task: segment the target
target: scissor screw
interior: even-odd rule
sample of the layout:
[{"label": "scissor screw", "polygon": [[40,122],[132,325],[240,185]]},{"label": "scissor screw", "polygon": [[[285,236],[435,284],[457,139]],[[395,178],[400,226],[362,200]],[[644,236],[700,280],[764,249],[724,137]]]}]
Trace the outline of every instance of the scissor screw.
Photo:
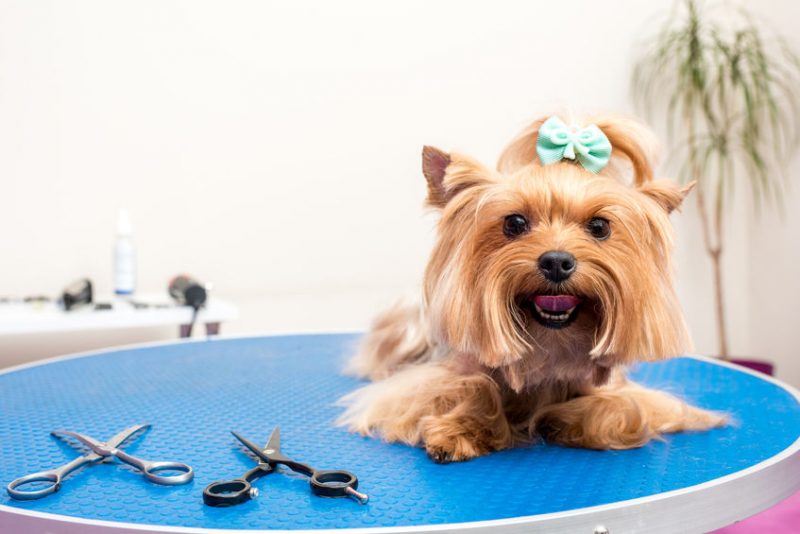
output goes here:
[{"label": "scissor screw", "polygon": [[256,488],[251,488],[249,492],[249,495],[251,499],[254,499],[259,496],[259,490]]},{"label": "scissor screw", "polygon": [[357,491],[351,487],[347,487],[344,491],[349,495],[355,499],[361,504],[365,504],[369,501],[369,496],[363,493]]}]

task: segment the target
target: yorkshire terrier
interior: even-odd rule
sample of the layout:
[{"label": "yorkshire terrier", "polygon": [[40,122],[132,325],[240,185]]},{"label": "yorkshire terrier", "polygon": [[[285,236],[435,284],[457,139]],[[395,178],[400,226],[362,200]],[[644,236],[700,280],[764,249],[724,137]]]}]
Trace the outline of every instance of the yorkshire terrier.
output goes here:
[{"label": "yorkshire terrier", "polygon": [[637,361],[654,361],[682,354],[690,348],[689,336],[673,286],[670,257],[674,239],[668,215],[679,206],[694,184],[681,187],[667,180],[653,180],[650,132],[632,119],[598,115],[587,128],[566,125],[557,117],[537,120],[512,141],[500,157],[496,172],[467,156],[425,146],[421,165],[428,184],[427,205],[440,212],[437,239],[426,269],[421,305],[400,304],[379,316],[349,364],[349,372],[375,381],[346,396],[340,424],[366,435],[378,434],[387,440],[422,446],[436,462],[461,461],[531,441],[536,435],[560,445],[598,449],[636,448],[665,433],[724,426],[725,416],[694,407],[673,396],[637,385],[625,378],[625,366]]}]

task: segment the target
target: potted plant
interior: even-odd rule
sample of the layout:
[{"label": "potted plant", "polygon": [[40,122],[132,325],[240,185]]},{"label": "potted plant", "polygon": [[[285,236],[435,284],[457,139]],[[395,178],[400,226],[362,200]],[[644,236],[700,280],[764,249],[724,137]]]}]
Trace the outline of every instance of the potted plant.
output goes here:
[{"label": "potted plant", "polygon": [[[659,115],[665,120],[668,137],[678,149],[672,153],[680,163],[680,178],[697,182],[695,195],[705,249],[711,260],[720,359],[731,360],[726,329],[721,259],[724,251],[724,231],[735,182],[747,182],[757,214],[765,205],[780,208],[785,179],[784,164],[797,144],[800,128],[800,62],[782,39],[768,36],[754,24],[755,17],[742,10],[733,10],[729,5],[718,11],[696,0],[678,1],[658,34],[647,43],[637,61],[632,78],[632,90],[637,106],[651,117]],[[771,374],[772,364],[757,360],[732,360]]]}]

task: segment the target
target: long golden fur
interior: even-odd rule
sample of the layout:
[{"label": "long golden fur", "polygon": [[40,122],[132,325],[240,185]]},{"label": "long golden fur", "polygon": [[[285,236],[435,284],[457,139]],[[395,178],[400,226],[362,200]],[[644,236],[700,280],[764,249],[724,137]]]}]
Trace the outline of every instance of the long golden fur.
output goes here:
[{"label": "long golden fur", "polygon": [[[494,171],[466,156],[424,147],[423,172],[428,182],[427,205],[441,211],[437,240],[426,270],[421,304],[399,304],[380,316],[347,367],[351,373],[375,381],[343,398],[347,408],[339,422],[362,434],[379,434],[386,440],[424,446],[435,461],[459,461],[526,442],[538,434],[552,442],[579,447],[624,449],[639,446],[665,432],[706,429],[725,424],[724,416],[696,408],[675,397],[634,384],[625,378],[624,367],[636,361],[665,359],[686,352],[691,344],[672,282],[670,255],[674,240],[668,216],[691,190],[666,180],[654,180],[650,154],[652,142],[648,131],[635,121],[613,116],[588,118],[606,134],[613,147],[611,164],[596,176],[569,160],[542,167],[534,151],[541,119],[536,121],[508,146]],[[567,320],[553,327],[530,304],[540,295],[565,295],[582,300]],[[550,281],[536,265],[547,251],[566,251],[575,258],[574,273],[565,280]],[[504,230],[504,221],[511,215],[521,215],[529,224],[523,234],[510,236]],[[600,241],[587,230],[587,223],[599,217],[607,221],[611,235]]]}]

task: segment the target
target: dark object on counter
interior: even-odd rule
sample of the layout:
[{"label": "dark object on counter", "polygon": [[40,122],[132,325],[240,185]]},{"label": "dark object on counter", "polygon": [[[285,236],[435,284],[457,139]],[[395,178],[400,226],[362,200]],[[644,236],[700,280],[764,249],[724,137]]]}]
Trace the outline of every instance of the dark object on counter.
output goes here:
[{"label": "dark object on counter", "polygon": [[199,309],[205,305],[207,298],[207,291],[203,284],[200,283],[188,275],[178,275],[171,280],[168,286],[168,294],[180,305],[191,306],[193,310],[191,321],[188,325],[182,328],[182,337],[191,337],[193,327],[196,321]]},{"label": "dark object on counter", "polygon": [[62,293],[62,301],[65,311],[69,311],[78,306],[91,303],[93,299],[93,290],[91,281],[87,278],[83,278],[76,281],[66,287]]},{"label": "dark object on counter", "polygon": [[137,310],[146,309],[168,309],[176,307],[175,305],[170,303],[160,303],[158,302],[154,303],[150,303],[130,300],[129,302],[132,307]]},{"label": "dark object on counter", "polygon": [[200,308],[206,303],[207,297],[207,292],[203,284],[187,275],[180,275],[173,278],[170,282],[168,288],[169,295],[180,305],[190,306],[196,309]]},{"label": "dark object on counter", "polygon": [[37,295],[33,296],[28,296],[23,298],[23,302],[27,304],[28,303],[41,303],[48,302],[52,299],[51,298],[46,296],[40,295]]}]

